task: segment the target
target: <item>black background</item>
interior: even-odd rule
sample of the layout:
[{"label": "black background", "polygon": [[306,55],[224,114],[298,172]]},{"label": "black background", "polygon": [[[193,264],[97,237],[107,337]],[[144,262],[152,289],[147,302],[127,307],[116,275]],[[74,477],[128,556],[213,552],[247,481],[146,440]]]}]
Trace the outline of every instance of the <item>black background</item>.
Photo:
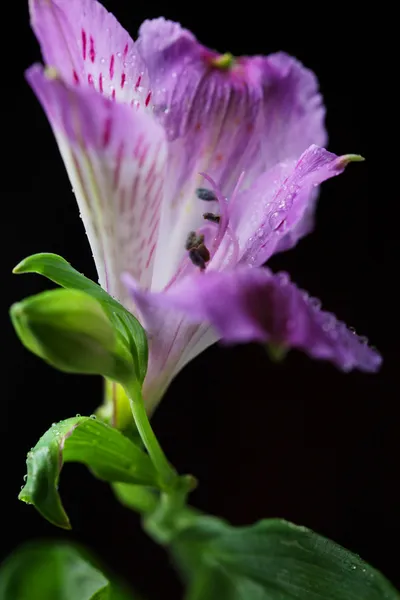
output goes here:
[{"label": "black background", "polygon": [[[134,36],[142,19],[164,15],[193,30],[202,42],[223,52],[264,54],[282,49],[296,56],[318,74],[328,111],[329,149],[337,153],[356,152],[368,158],[364,164],[351,165],[345,174],[323,184],[316,231],[291,252],[273,259],[270,266],[287,270],[301,287],[323,300],[324,306],[371,339],[384,355],[384,365],[379,375],[343,374],[326,364],[315,362],[293,351],[282,366],[271,365],[258,347],[211,348],[186,367],[171,386],[152,422],[168,456],[181,472],[194,472],[201,484],[191,499],[197,507],[243,525],[264,517],[281,517],[306,525],[360,554],[400,586],[397,543],[400,535],[399,438],[400,417],[398,371],[399,358],[395,284],[389,273],[395,273],[399,257],[397,240],[390,233],[390,201],[396,202],[395,188],[391,198],[377,198],[368,182],[375,170],[375,152],[369,132],[378,118],[371,97],[375,74],[368,34],[373,15],[331,10],[298,4],[296,10],[285,3],[258,7],[254,0],[236,7],[225,3],[187,3],[185,10],[176,1],[147,3],[137,0],[109,0],[104,3]],[[21,347],[8,321],[7,310],[11,303],[47,287],[46,281],[36,276],[11,277],[11,269],[21,258],[39,251],[57,252],[90,277],[96,278],[90,252],[66,174],[44,114],[22,75],[25,68],[40,58],[39,47],[30,31],[26,4],[16,2],[14,42],[11,79],[5,83],[9,105],[3,119],[7,135],[9,165],[3,162],[3,240],[6,244],[2,267],[2,337],[1,490],[2,512],[1,551],[2,558],[26,539],[50,537],[78,540],[93,548],[105,563],[153,599],[179,597],[180,587],[163,552],[144,536],[137,517],[117,504],[107,486],[93,479],[84,468],[68,464],[61,479],[61,493],[73,525],[72,533],[61,532],[46,523],[34,510],[16,500],[25,470],[25,454],[52,422],[77,414],[90,414],[100,402],[101,382],[95,378],[67,376],[52,370]]]}]

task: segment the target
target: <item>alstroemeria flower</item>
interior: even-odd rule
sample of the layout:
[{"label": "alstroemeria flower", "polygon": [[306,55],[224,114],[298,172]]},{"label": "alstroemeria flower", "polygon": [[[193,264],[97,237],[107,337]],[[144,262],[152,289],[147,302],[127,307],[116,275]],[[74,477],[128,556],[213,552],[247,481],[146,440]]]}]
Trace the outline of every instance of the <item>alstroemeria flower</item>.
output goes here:
[{"label": "alstroemeria flower", "polygon": [[[206,49],[187,31],[163,18],[143,23],[136,44],[109,13],[94,0],[30,0],[32,25],[39,40],[47,70],[35,64],[26,75],[47,113],[72,183],[93,252],[101,285],[139,318],[149,334],[149,363],[143,392],[150,413],[172,379],[188,361],[221,337],[231,341],[262,340],[300,347],[315,357],[327,358],[346,370],[353,367],[374,371],[381,358],[350,333],[335,334],[337,326],[328,326],[324,314],[312,309],[291,283],[282,293],[282,279],[258,268],[275,252],[289,248],[311,229],[317,188],[322,181],[341,172],[353,156],[337,157],[318,146],[325,144],[324,111],[314,75],[295,60],[281,52],[267,57],[235,58]],[[226,305],[225,319],[220,310]]]}]

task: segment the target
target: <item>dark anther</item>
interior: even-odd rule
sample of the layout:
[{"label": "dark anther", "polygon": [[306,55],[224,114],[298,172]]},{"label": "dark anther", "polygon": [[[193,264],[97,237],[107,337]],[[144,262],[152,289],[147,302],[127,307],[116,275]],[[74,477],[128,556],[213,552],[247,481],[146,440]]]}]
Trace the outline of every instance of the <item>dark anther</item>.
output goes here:
[{"label": "dark anther", "polygon": [[195,231],[191,231],[188,235],[185,244],[185,248],[186,250],[190,250],[196,247],[204,242],[204,235],[202,235],[198,236]]},{"label": "dark anther", "polygon": [[220,216],[216,215],[215,214],[210,212],[207,212],[203,214],[203,217],[204,219],[215,223],[219,223],[220,221]]},{"label": "dark anther", "polygon": [[217,198],[214,192],[206,188],[197,188],[196,190],[196,194],[199,199],[206,201],[217,201]]},{"label": "dark anther", "polygon": [[203,246],[196,249],[189,250],[189,257],[194,265],[200,268],[202,271],[205,270],[206,264],[209,261],[210,257],[209,253],[205,246]]},{"label": "dark anther", "polygon": [[204,235],[198,235],[193,231],[188,234],[185,245],[186,251],[187,249],[189,253],[189,257],[194,265],[198,267],[202,270],[205,270],[206,264],[210,259],[210,254],[208,249],[204,244]]}]

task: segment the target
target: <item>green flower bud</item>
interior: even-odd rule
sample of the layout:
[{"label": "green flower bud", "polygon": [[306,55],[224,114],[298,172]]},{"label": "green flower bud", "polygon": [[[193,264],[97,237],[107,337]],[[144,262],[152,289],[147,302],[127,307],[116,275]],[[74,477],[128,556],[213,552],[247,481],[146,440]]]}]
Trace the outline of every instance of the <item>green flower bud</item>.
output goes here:
[{"label": "green flower bud", "polygon": [[63,371],[75,373],[99,374],[117,381],[125,381],[131,377],[134,369],[131,357],[122,337],[116,330],[99,302],[84,292],[70,289],[57,289],[33,296],[13,305],[10,311],[12,322],[21,341],[29,350],[53,366]]}]

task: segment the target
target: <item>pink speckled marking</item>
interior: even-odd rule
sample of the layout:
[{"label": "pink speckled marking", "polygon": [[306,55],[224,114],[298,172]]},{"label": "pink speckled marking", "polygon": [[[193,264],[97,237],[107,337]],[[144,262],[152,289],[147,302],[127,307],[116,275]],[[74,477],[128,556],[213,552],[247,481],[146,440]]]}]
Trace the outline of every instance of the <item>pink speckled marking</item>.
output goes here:
[{"label": "pink speckled marking", "polygon": [[86,32],[83,28],[81,32],[82,42],[82,52],[83,60],[86,60],[87,44],[87,37]]},{"label": "pink speckled marking", "polygon": [[142,134],[140,134],[138,138],[135,146],[133,150],[133,157],[137,159],[139,159],[140,155],[140,150],[144,140],[144,135]]},{"label": "pink speckled marking", "polygon": [[113,184],[114,188],[117,188],[118,186],[120,175],[122,162],[124,154],[124,142],[121,142],[118,148],[116,156],[116,165],[114,171]]},{"label": "pink speckled marking", "polygon": [[79,82],[79,77],[76,71],[77,70],[73,70],[73,79],[75,84],[79,84],[80,80]]},{"label": "pink speckled marking", "polygon": [[126,74],[124,73],[122,73],[121,78],[121,89],[123,89],[126,81]]},{"label": "pink speckled marking", "polygon": [[109,71],[110,79],[112,80],[114,75],[115,69],[115,58],[114,54],[112,54],[110,60]]},{"label": "pink speckled marking", "polygon": [[123,55],[123,59],[125,60],[127,56],[129,48],[129,46],[127,42],[124,48]]},{"label": "pink speckled marking", "polygon": [[109,117],[105,120],[102,140],[102,144],[103,148],[105,148],[109,145],[111,137],[112,127],[112,121],[111,117]]},{"label": "pink speckled marking", "polygon": [[99,90],[102,94],[103,92],[103,76],[101,72],[99,75]]},{"label": "pink speckled marking", "polygon": [[149,144],[146,144],[142,150],[142,151],[139,157],[139,166],[141,169],[144,165],[145,161],[146,160],[149,148]]},{"label": "pink speckled marking", "polygon": [[89,56],[92,63],[94,63],[96,54],[95,49],[94,40],[92,36],[90,36],[90,37]]},{"label": "pink speckled marking", "polygon": [[155,162],[153,162],[146,176],[145,180],[145,184],[148,185],[151,179],[155,177],[155,169],[156,167]]},{"label": "pink speckled marking", "polygon": [[142,79],[142,77],[140,74],[135,85],[135,86],[136,91],[139,87]]},{"label": "pink speckled marking", "polygon": [[112,95],[112,100],[114,100],[115,102],[116,98],[116,90],[114,89],[113,88],[112,93],[111,97]]},{"label": "pink speckled marking", "polygon": [[88,76],[88,83],[90,86],[94,87],[94,82],[93,75],[89,73]]},{"label": "pink speckled marking", "polygon": [[153,92],[149,91],[146,98],[145,103],[146,108],[149,105],[151,98],[152,93]]}]

